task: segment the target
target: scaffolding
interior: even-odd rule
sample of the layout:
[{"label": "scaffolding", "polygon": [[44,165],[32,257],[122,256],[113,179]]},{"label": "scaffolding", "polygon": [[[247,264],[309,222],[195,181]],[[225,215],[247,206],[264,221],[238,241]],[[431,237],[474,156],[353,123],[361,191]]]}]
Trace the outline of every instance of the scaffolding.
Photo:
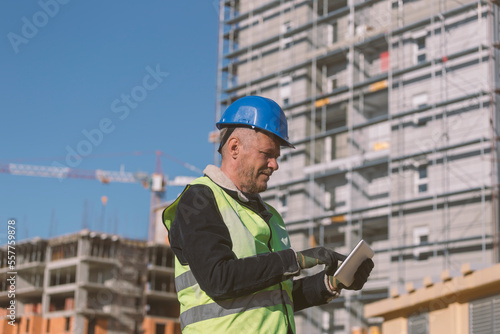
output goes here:
[{"label": "scaffolding", "polygon": [[375,320],[363,318],[362,305],[404,290],[408,283],[421,284],[424,275],[439,276],[442,270],[457,271],[465,261],[486,265],[499,262],[498,237],[498,127],[499,49],[499,10],[497,1],[440,0],[436,1],[370,0],[250,1],[220,1],[219,59],[216,119],[234,101],[242,96],[257,94],[274,99],[282,106],[289,121],[290,136],[297,150],[283,149],[279,172],[274,175],[264,198],[284,215],[294,248],[301,249],[317,244],[329,246],[347,254],[361,237],[369,242],[376,251],[374,272],[362,293],[350,293],[322,308],[301,312],[297,318],[298,333],[349,332],[354,328],[378,325]]}]

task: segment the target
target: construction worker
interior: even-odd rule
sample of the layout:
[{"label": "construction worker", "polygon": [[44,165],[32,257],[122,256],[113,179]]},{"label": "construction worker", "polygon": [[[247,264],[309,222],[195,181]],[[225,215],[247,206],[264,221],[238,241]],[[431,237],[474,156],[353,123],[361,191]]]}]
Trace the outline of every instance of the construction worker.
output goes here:
[{"label": "construction worker", "polygon": [[[181,308],[180,312],[181,330],[185,333],[295,333],[294,312],[312,306],[325,304],[338,296],[342,288],[358,290],[362,288],[374,266],[372,260],[366,260],[357,270],[354,283],[348,287],[342,286],[332,275],[345,256],[324,247],[319,247],[297,252],[290,248],[289,236],[282,218],[275,209],[261,199],[259,193],[265,190],[271,174],[277,170],[281,146],[294,148],[288,138],[286,117],[277,103],[269,99],[257,96],[247,96],[236,101],[228,107],[221,119],[216,125],[221,131],[220,153],[222,158],[220,168],[209,164],[204,171],[205,175],[193,181],[163,214],[164,223],[168,230],[171,247],[175,255],[175,283]],[[293,280],[302,270],[326,264],[326,269],[312,276]]]}]

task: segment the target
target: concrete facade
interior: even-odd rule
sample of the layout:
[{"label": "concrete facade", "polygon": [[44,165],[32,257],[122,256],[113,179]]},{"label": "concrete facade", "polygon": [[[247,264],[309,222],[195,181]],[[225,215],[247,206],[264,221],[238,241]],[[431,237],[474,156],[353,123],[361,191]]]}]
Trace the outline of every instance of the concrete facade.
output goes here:
[{"label": "concrete facade", "polygon": [[499,261],[498,234],[498,135],[499,43],[499,1],[431,0],[258,1],[232,0],[220,2],[220,18],[217,120],[231,102],[243,96],[254,94],[272,98],[281,105],[289,121],[289,136],[297,149],[283,149],[278,172],[274,174],[264,198],[282,213],[291,234],[292,246],[298,250],[316,245],[325,245],[347,254],[361,238],[365,240],[376,250],[374,272],[362,293],[343,292],[343,297],[323,307],[301,312],[297,316],[298,333],[347,333],[381,326],[380,319],[364,317],[363,305],[389,296],[392,286],[403,291],[408,283],[418,284],[427,275],[439,276],[442,270],[458,271],[464,263],[493,264]]}]

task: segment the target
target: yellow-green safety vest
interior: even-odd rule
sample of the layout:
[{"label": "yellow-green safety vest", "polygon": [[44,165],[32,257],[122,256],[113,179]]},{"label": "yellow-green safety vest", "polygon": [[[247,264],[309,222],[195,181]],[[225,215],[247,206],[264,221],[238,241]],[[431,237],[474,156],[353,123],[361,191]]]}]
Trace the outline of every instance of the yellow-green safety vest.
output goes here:
[{"label": "yellow-green safety vest", "polygon": [[[236,333],[240,334],[251,333],[286,333],[289,324],[294,334],[295,329],[292,294],[293,282],[289,279],[246,296],[220,301],[215,301],[206,294],[199,286],[188,265],[182,265],[176,257],[175,262],[175,283],[180,305],[180,316],[182,333]],[[258,254],[289,249],[290,245],[289,237],[282,219],[276,210],[266,203],[267,209],[273,215],[268,224],[256,213],[240,204],[209,178],[205,176],[192,181],[191,185],[199,184],[207,186],[213,191],[218,208],[230,234],[233,246],[233,252],[237,258],[242,258],[254,256]],[[163,221],[167,229],[170,229],[182,194],[163,212]],[[183,193],[191,186],[188,185]]]}]

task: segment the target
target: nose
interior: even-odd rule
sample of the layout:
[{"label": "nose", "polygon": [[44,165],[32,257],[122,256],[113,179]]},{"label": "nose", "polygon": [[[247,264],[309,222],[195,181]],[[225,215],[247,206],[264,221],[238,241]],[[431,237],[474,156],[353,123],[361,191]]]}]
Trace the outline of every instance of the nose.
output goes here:
[{"label": "nose", "polygon": [[272,171],[275,171],[279,169],[279,166],[276,158],[271,158],[268,163],[268,167],[272,169],[274,170]]}]

